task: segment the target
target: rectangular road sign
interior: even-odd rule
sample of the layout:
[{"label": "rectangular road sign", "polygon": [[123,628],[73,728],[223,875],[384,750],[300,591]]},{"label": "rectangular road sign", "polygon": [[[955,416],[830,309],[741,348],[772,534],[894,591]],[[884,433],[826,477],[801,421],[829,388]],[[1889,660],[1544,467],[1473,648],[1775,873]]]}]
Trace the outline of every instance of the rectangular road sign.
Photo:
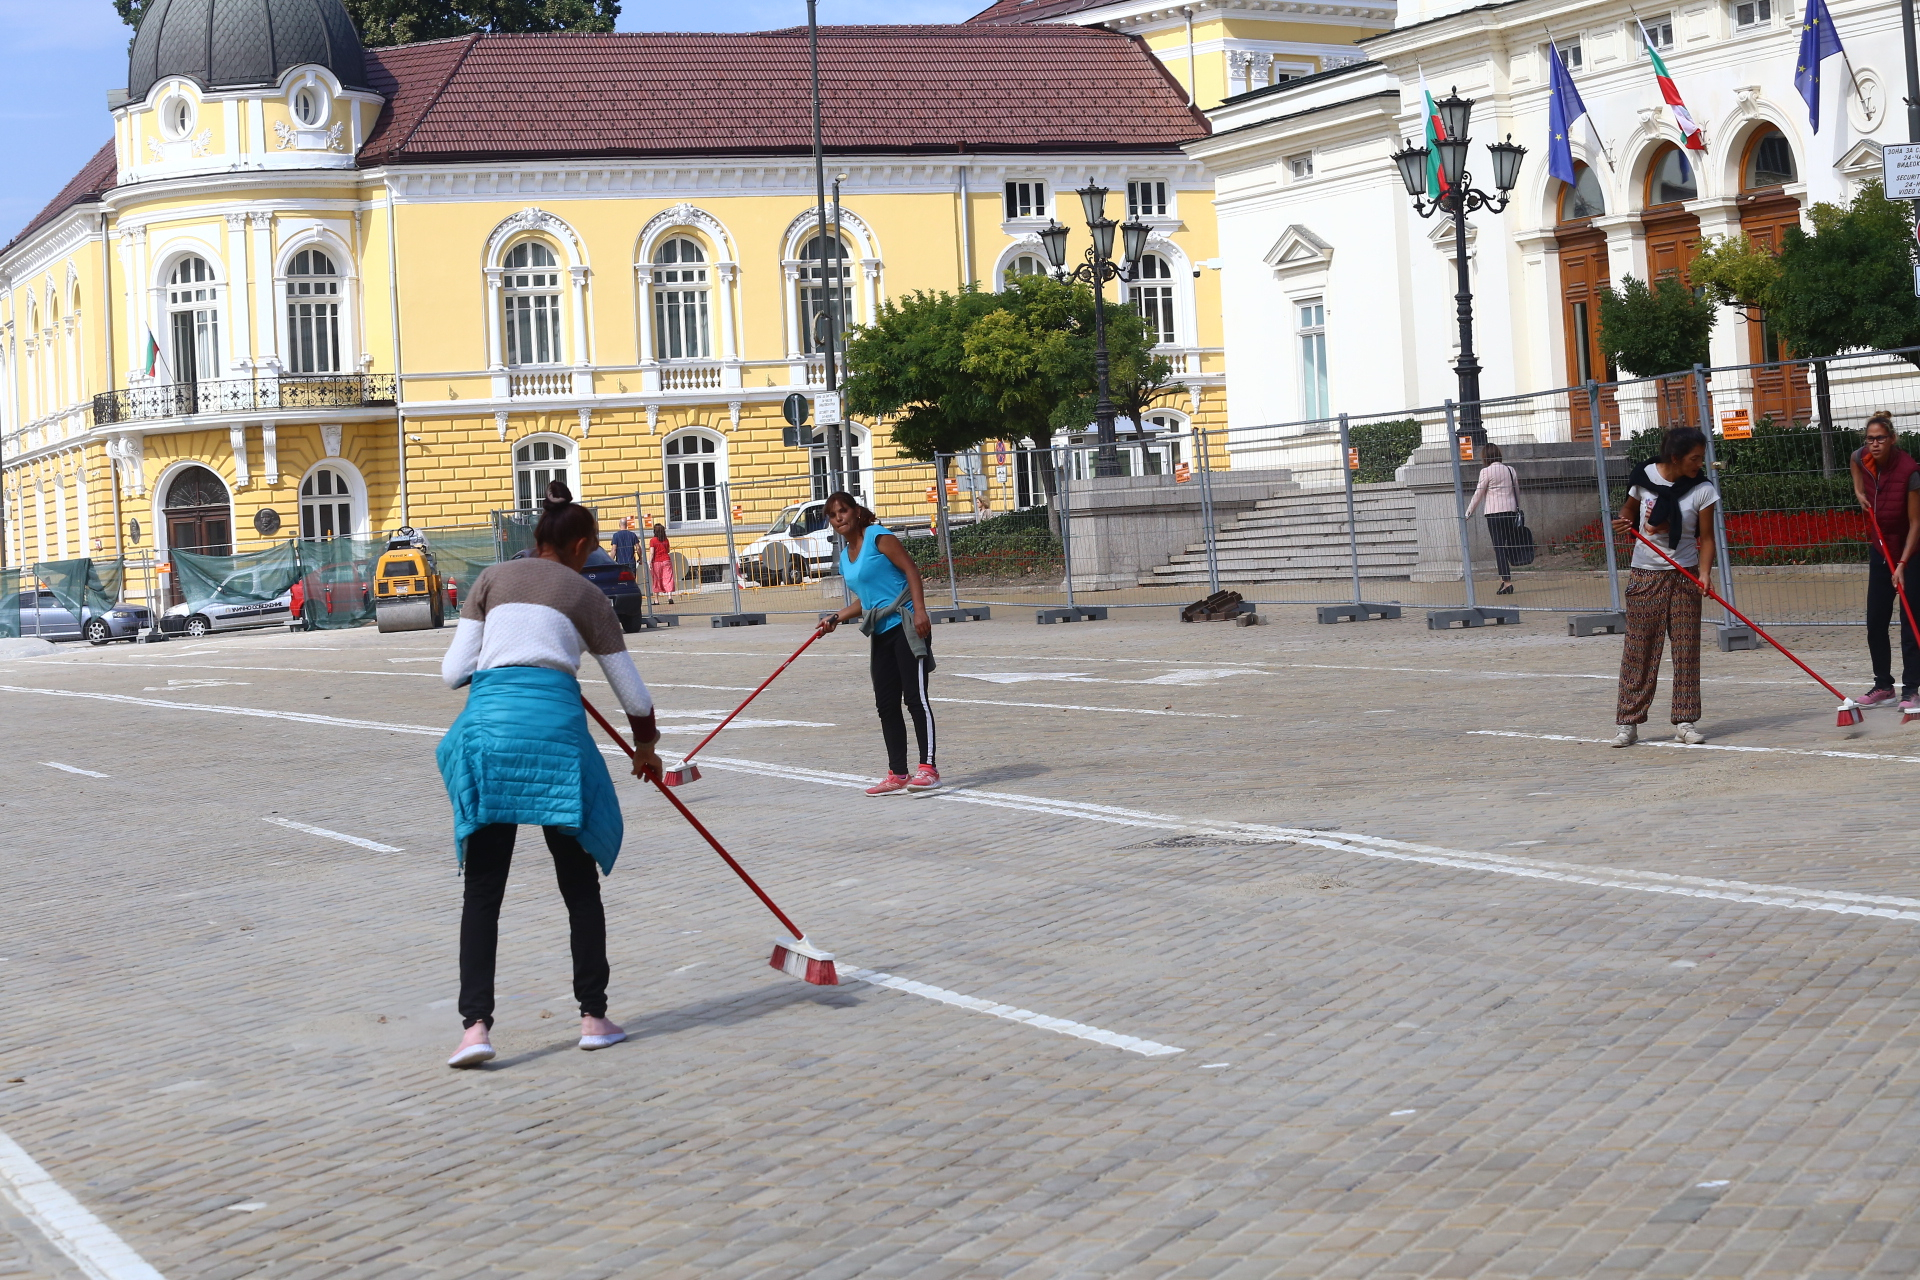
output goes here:
[{"label": "rectangular road sign", "polygon": [[816,393],[814,406],[817,420],[822,426],[839,424],[842,420],[841,415],[841,398],[838,392],[821,391]]},{"label": "rectangular road sign", "polygon": [[1920,199],[1920,143],[1888,143],[1883,146],[1883,184],[1887,197],[1895,199]]}]

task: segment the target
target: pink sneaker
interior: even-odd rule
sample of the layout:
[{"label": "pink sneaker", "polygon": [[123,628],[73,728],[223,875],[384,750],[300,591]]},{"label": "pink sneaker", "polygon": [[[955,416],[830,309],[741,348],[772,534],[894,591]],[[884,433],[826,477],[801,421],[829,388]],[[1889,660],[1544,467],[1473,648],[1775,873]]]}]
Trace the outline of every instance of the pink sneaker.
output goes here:
[{"label": "pink sneaker", "polygon": [[909,788],[910,778],[906,775],[889,772],[887,776],[874,786],[867,789],[865,793],[870,796],[881,796],[904,792]]},{"label": "pink sneaker", "polygon": [[942,785],[937,769],[931,764],[922,763],[906,785],[908,790],[915,792],[923,792],[937,789]]},{"label": "pink sneaker", "polygon": [[1899,704],[1900,711],[1904,714],[1912,714],[1920,711],[1920,693],[1910,693],[1903,696]]},{"label": "pink sneaker", "polygon": [[1876,688],[1856,699],[1857,704],[1863,707],[1870,707],[1880,705],[1894,700],[1896,694],[1892,688]]}]

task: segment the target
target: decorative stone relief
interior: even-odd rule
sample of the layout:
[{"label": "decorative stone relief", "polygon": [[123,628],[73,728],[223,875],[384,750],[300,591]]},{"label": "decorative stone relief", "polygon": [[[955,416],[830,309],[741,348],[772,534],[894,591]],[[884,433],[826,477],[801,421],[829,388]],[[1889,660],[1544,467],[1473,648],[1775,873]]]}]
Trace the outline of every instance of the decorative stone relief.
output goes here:
[{"label": "decorative stone relief", "polygon": [[244,425],[234,425],[229,427],[229,440],[234,462],[236,487],[245,487],[250,484],[250,477],[245,429]]},{"label": "decorative stone relief", "polygon": [[649,435],[657,434],[659,414],[659,405],[647,405],[646,412]]},{"label": "decorative stone relief", "polygon": [[320,428],[325,456],[329,458],[336,458],[341,456],[342,425],[330,424]]},{"label": "decorative stone relief", "polygon": [[495,420],[499,441],[505,442],[508,434],[510,414],[504,410],[495,412]]},{"label": "decorative stone relief", "polygon": [[582,440],[587,439],[590,435],[592,412],[591,408],[581,408],[578,412]]},{"label": "decorative stone relief", "polygon": [[263,459],[265,475],[265,483],[270,486],[279,486],[280,480],[277,457],[277,427],[270,422],[262,425]]},{"label": "decorative stone relief", "polygon": [[743,405],[743,401],[736,400],[728,402],[728,407],[731,420],[731,430],[739,429]]}]

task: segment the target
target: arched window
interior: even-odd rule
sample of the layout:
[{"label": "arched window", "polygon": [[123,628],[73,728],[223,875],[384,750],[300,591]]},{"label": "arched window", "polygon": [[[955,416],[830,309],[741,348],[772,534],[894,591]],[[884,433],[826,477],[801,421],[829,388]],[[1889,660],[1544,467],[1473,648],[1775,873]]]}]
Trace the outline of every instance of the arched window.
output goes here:
[{"label": "arched window", "polygon": [[1040,257],[1035,254],[1023,253],[1018,255],[1009,262],[1003,272],[1003,287],[1009,287],[1013,280],[1020,277],[1044,274],[1046,269]]},{"label": "arched window", "polygon": [[351,535],[355,528],[351,495],[346,475],[338,469],[322,466],[314,470],[302,483],[300,497],[302,538],[311,540]]},{"label": "arched window", "polygon": [[178,262],[171,273],[168,295],[172,349],[172,379],[178,383],[192,383],[219,377],[219,350],[218,287],[213,270],[202,257],[190,256]]},{"label": "arched window", "polygon": [[299,125],[306,128],[320,127],[326,120],[330,105],[326,89],[316,83],[303,83],[294,92],[291,102],[291,112]]},{"label": "arched window", "polygon": [[340,349],[340,278],[334,261],[321,250],[304,250],[295,255],[289,267],[287,285],[288,367],[291,372],[304,374],[335,373],[343,370]]},{"label": "arched window", "polygon": [[688,432],[668,438],[664,446],[664,472],[669,528],[721,521],[720,478],[720,446],[713,436],[703,433]]},{"label": "arched window", "polygon": [[[845,447],[850,450],[849,470],[845,477],[845,488],[856,497],[865,497],[864,478],[871,468],[871,433],[869,428],[856,423],[847,423],[842,438]],[[830,492],[829,460],[825,449],[815,449],[811,456],[812,496],[816,499],[824,499]]]},{"label": "arched window", "polygon": [[571,443],[563,439],[533,438],[519,444],[515,453],[515,479],[517,504],[520,509],[536,509],[544,499],[548,485],[555,480],[560,480],[577,494],[579,490],[574,483],[571,463],[573,454]]},{"label": "arched window", "polygon": [[1597,176],[1589,166],[1576,165],[1576,183],[1569,185],[1563,184],[1559,212],[1559,221],[1568,222],[1604,215],[1606,211],[1603,191]]},{"label": "arched window", "polygon": [[1680,202],[1698,198],[1697,173],[1681,149],[1668,144],[1656,156],[1649,169],[1646,205],[1651,206]]},{"label": "arched window", "polygon": [[807,241],[800,250],[799,295],[799,315],[802,327],[801,351],[808,354],[824,351],[828,334],[836,331],[843,335],[851,326],[851,273],[844,244],[816,236]]},{"label": "arched window", "polygon": [[1784,185],[1798,181],[1793,153],[1785,135],[1778,128],[1768,128],[1756,135],[1749,143],[1742,178],[1743,191]]},{"label": "arched window", "polygon": [[710,358],[711,354],[708,272],[705,255],[699,245],[689,238],[677,237],[667,240],[654,254],[654,304],[656,357],[661,360]]},{"label": "arched window", "polygon": [[560,321],[561,277],[555,255],[549,247],[535,240],[516,245],[506,256],[502,282],[507,366],[562,364],[563,360]]},{"label": "arched window", "polygon": [[1168,344],[1176,341],[1173,278],[1173,270],[1167,259],[1157,254],[1146,254],[1141,257],[1135,278],[1129,287],[1134,306],[1145,321],[1155,343]]}]

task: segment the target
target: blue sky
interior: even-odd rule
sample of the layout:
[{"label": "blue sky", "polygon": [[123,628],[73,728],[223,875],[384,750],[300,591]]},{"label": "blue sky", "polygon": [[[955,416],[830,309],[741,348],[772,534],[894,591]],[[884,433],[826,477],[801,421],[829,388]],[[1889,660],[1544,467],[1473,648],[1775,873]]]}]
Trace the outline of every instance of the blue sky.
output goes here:
[{"label": "blue sky", "polygon": [[[15,234],[112,135],[106,104],[107,90],[125,85],[127,43],[131,31],[118,19],[110,0],[0,0],[0,28],[9,34],[0,54],[0,77],[9,88],[0,110],[0,130],[15,139],[5,183],[0,185],[0,244]],[[987,0],[820,0],[822,23],[955,22],[986,6]],[[805,0],[703,0],[701,29],[722,31],[767,29],[805,23]],[[621,30],[686,29],[687,7],[650,0],[627,0],[620,23]],[[668,21],[649,20],[664,11]]]}]

